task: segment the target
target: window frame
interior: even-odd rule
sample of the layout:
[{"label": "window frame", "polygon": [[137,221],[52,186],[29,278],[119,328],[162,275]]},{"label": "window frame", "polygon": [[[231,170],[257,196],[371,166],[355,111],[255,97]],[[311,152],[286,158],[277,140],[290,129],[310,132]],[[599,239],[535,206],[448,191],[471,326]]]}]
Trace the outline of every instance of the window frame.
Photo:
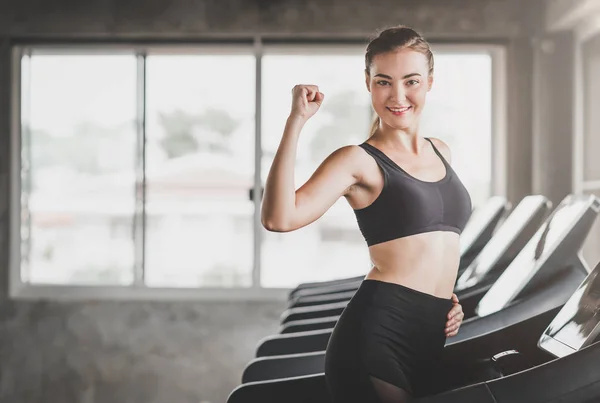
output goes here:
[{"label": "window frame", "polygon": [[[42,299],[61,300],[196,300],[219,301],[243,300],[250,301],[286,301],[289,289],[265,287],[260,286],[262,227],[260,220],[260,210],[261,170],[262,151],[261,144],[262,57],[264,53],[273,54],[351,54],[364,52],[364,44],[359,41],[352,43],[339,42],[317,43],[270,43],[257,36],[253,41],[238,43],[221,43],[217,42],[132,44],[112,43],[32,43],[13,46],[11,53],[10,178],[10,239],[9,262],[9,295],[11,299],[34,300]],[[144,284],[143,261],[144,257],[145,193],[144,175],[145,163],[144,140],[137,145],[139,162],[137,168],[142,189],[141,204],[137,194],[134,224],[136,228],[134,279],[133,284],[121,286],[87,285],[51,285],[24,283],[21,278],[21,146],[22,98],[21,61],[23,56],[34,54],[93,54],[104,53],[117,54],[121,52],[135,56],[138,60],[137,113],[138,139],[145,140],[145,57],[149,55],[172,54],[176,55],[209,54],[252,54],[255,58],[255,133],[253,202],[254,206],[253,231],[253,254],[252,285],[248,287],[150,287]],[[492,56],[492,139],[491,184],[490,195],[506,195],[506,53],[504,45],[474,43],[448,44],[431,42],[437,53],[484,52]]]}]

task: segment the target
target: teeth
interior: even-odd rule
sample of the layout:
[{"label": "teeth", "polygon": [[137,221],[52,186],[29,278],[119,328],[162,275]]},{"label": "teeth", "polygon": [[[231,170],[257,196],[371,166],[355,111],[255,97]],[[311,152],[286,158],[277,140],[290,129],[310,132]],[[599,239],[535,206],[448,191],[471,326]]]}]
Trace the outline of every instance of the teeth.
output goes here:
[{"label": "teeth", "polygon": [[411,107],[406,107],[404,108],[389,108],[391,111],[396,112],[402,112],[407,110]]}]

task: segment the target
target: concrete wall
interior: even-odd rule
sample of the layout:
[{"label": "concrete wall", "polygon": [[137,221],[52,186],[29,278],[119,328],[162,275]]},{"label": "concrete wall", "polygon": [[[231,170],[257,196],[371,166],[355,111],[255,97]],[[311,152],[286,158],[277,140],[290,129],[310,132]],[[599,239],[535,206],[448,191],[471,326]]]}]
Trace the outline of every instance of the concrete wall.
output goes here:
[{"label": "concrete wall", "polygon": [[[266,0],[163,0],[5,0],[0,3],[0,266],[2,273],[0,284],[5,296],[8,264],[8,229],[9,93],[9,45],[18,41],[89,40],[196,40],[222,38],[251,38],[256,34],[272,38],[363,38],[378,28],[402,22],[419,29],[432,41],[492,41],[507,45],[508,65],[508,195],[513,202],[532,191],[532,97],[533,57],[532,36],[536,26],[540,3],[536,1],[508,0],[423,0],[419,2],[392,0],[364,2],[341,0],[272,1]],[[239,381],[242,368],[251,357],[257,341],[276,330],[276,320],[283,307],[282,302],[246,304],[239,303],[85,302],[62,303],[49,301],[32,302],[12,301],[4,298],[0,306],[0,325],[2,332],[0,371],[0,401],[24,403],[58,402],[95,403],[222,402]]]},{"label": "concrete wall", "polygon": [[8,403],[116,403],[157,403],[172,402],[183,403],[224,402],[229,392],[239,385],[243,368],[253,356],[257,341],[266,335],[277,331],[276,324],[284,304],[254,302],[250,303],[148,302],[83,302],[79,303],[39,302],[15,302],[4,300],[0,309],[2,333],[0,348],[0,401]]},{"label": "concrete wall", "polygon": [[[353,0],[206,0],[202,1],[184,0],[95,0],[84,2],[73,0],[4,0],[0,5],[0,35],[48,37],[48,35],[78,37],[173,37],[238,36],[264,34],[279,36],[362,36],[370,34],[375,28],[401,23],[408,24],[422,30],[430,36],[470,38],[474,37],[503,38],[525,34],[530,30],[528,7],[517,0],[444,0],[402,1],[380,0],[361,2]],[[527,1],[535,6],[539,1]]]}]

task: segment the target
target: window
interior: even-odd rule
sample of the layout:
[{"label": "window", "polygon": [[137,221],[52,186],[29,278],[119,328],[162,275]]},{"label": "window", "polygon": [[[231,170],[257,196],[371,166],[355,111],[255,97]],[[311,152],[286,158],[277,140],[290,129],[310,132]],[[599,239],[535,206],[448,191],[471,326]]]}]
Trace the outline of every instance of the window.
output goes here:
[{"label": "window", "polygon": [[149,286],[210,287],[227,287],[250,286],[252,282],[253,254],[253,222],[254,206],[248,195],[254,181],[255,81],[255,58],[251,55],[151,55],[146,58],[147,78],[147,118],[146,221],[150,226],[146,231],[145,264],[145,281]]},{"label": "window", "polygon": [[132,236],[134,225],[134,185],[136,162],[136,101],[136,59],[134,55],[63,55],[33,54],[22,59],[22,199],[22,248],[21,280],[26,283],[127,285],[133,282],[134,245]]},{"label": "window", "polygon": [[[13,171],[16,178],[13,236],[22,242],[12,252],[12,295],[28,297],[73,295],[119,297],[193,296],[259,298],[269,295],[285,296],[284,288],[303,282],[364,274],[370,267],[368,251],[349,205],[341,198],[320,220],[295,232],[281,234],[268,232],[260,225],[260,201],[251,195],[264,184],[290,110],[292,87],[299,83],[316,83],[326,95],[326,102],[305,127],[300,138],[296,164],[296,188],[305,182],[328,154],[346,144],[358,144],[366,139],[373,113],[364,81],[363,46],[197,46],[184,49],[150,47],[142,48],[91,46],[86,48],[16,47],[15,77],[21,77],[14,96],[21,108],[16,120]],[[435,46],[436,78],[423,116],[423,134],[444,139],[452,149],[454,167],[469,190],[476,206],[492,194],[492,71],[493,53],[485,49],[455,49]]]}]

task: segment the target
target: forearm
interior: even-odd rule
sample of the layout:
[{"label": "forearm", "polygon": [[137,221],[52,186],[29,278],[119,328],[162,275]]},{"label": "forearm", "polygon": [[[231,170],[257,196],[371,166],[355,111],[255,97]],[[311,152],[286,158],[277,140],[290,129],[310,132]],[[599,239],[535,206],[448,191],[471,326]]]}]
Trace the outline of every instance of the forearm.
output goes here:
[{"label": "forearm", "polygon": [[287,120],[282,138],[272,164],[266,181],[263,201],[261,218],[263,226],[268,229],[274,231],[284,231],[289,226],[295,211],[296,204],[295,187],[295,166],[297,151],[297,146],[300,133],[306,121],[305,119],[291,115]]}]

